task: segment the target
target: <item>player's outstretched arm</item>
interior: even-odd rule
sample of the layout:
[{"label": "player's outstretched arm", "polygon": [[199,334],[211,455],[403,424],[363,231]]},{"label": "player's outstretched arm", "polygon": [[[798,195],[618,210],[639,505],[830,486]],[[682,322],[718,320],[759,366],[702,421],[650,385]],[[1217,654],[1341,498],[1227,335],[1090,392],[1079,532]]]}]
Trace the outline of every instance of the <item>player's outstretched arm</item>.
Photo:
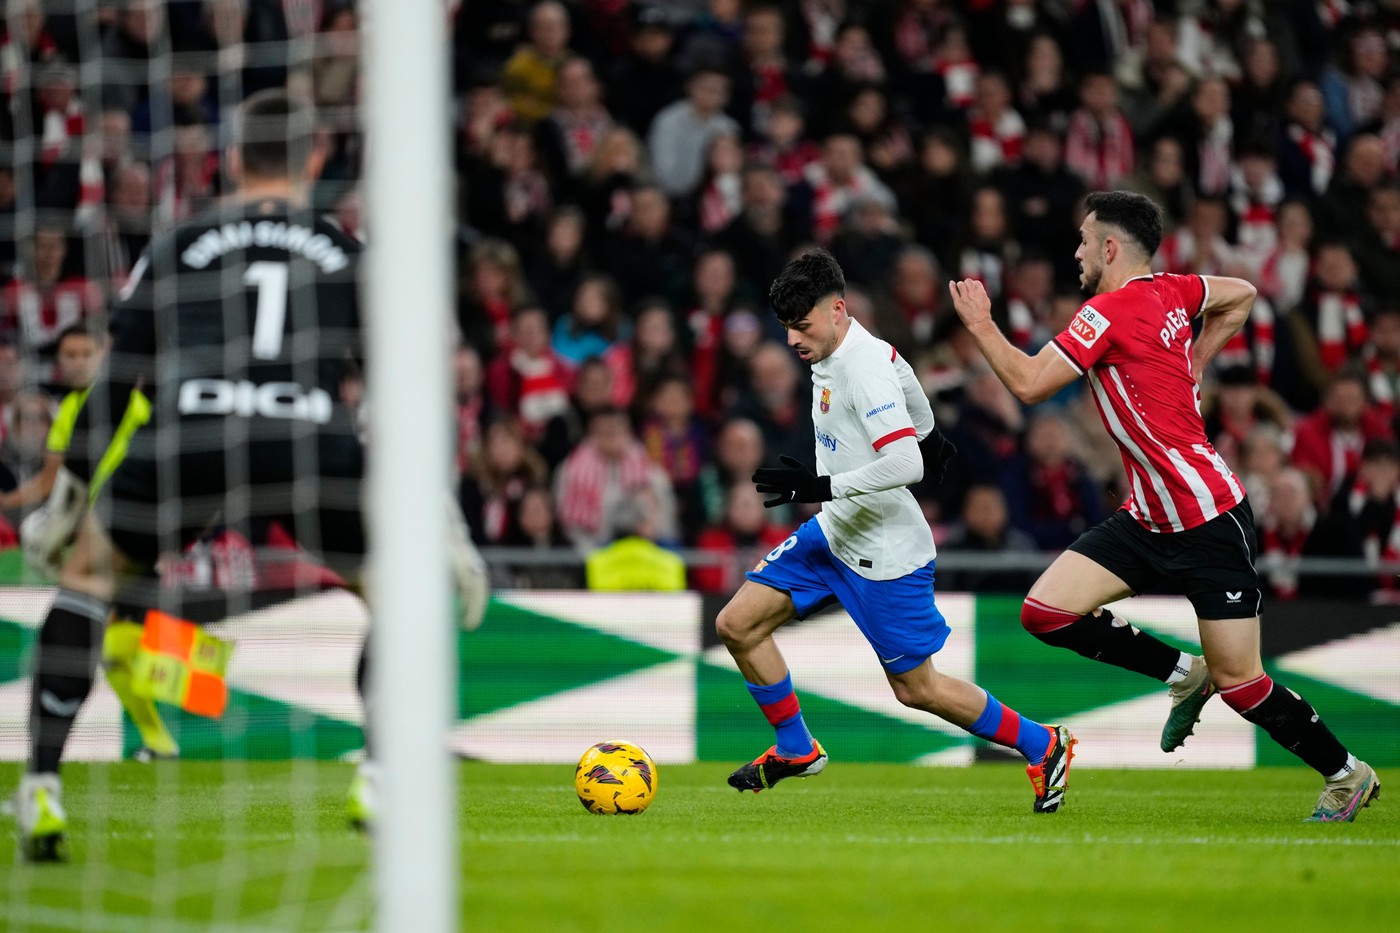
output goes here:
[{"label": "player's outstretched arm", "polygon": [[1033,404],[1046,400],[1079,377],[1078,373],[1049,343],[1032,358],[1009,343],[992,319],[990,300],[982,283],[974,279],[949,282],[955,310],[976,341],[982,353],[1003,383],[1024,404]]},{"label": "player's outstretched arm", "polygon": [[1202,312],[1203,328],[1192,349],[1192,371],[1196,381],[1200,382],[1205,367],[1225,345],[1246,323],[1257,293],[1255,286],[1243,279],[1217,276],[1200,276],[1206,287],[1205,303]]}]

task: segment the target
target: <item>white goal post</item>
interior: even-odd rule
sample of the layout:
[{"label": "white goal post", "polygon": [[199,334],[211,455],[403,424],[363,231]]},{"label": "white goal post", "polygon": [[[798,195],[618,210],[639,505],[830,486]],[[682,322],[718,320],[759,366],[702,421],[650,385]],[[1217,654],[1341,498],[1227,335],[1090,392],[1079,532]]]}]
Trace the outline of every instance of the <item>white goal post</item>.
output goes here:
[{"label": "white goal post", "polygon": [[451,195],[446,6],[442,3],[369,0],[365,18],[364,125],[369,148],[364,181],[369,246],[366,256],[370,413],[369,516],[372,552],[368,579],[375,620],[369,720],[381,779],[374,843],[374,868],[379,931],[445,933],[458,929],[455,781],[445,742],[451,714],[455,632],[451,624],[443,492],[449,486],[449,379]]}]

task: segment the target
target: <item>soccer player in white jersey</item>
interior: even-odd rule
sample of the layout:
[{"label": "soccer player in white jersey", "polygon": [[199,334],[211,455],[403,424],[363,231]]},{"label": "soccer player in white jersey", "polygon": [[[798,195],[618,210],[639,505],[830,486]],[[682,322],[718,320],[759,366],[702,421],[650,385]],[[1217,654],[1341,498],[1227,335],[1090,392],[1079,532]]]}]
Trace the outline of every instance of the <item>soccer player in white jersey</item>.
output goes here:
[{"label": "soccer player in white jersey", "polygon": [[764,505],[772,507],[791,502],[824,503],[820,512],[761,560],[717,619],[718,631],[777,737],[774,747],[730,774],[729,784],[739,790],[761,791],[786,778],[812,776],[825,769],[828,755],[807,729],[785,660],[771,635],[778,627],[839,601],[868,640],[898,700],[1024,755],[1035,794],[1033,812],[1055,812],[1063,802],[1074,740],[1067,726],[1045,726],[1006,707],[979,686],[937,672],[931,660],[950,632],[934,601],[934,543],[929,526],[908,487],[924,476],[920,440],[940,445],[935,459],[941,471],[954,449],[936,429],[929,403],[910,366],[888,343],[873,336],[846,313],[843,272],[829,253],[815,249],[790,262],[769,290],[772,306],[798,356],[812,368],[816,471],[786,456],[782,468],[761,468],[753,475],[759,491],[773,496]]},{"label": "soccer player in white jersey", "polygon": [[[1023,627],[1043,642],[1168,683],[1173,705],[1160,739],[1163,751],[1174,751],[1190,735],[1205,702],[1217,691],[1225,703],[1323,776],[1326,785],[1309,821],[1348,822],[1380,792],[1375,770],[1351,755],[1305,700],[1264,673],[1260,649],[1260,590],[1253,562],[1257,551],[1252,512],[1242,485],[1209,442],[1199,408],[1199,379],[1206,365],[1246,323],[1256,292],[1246,280],[1213,276],[1152,274],[1150,262],[1162,239],[1161,209],[1148,198],[1127,191],[1090,194],[1077,255],[1086,302],[1067,328],[1032,358],[1011,345],[992,321],[986,289],[976,280],[949,283],[956,311],[1003,382],[1025,404],[1040,402],[1087,374],[1104,424],[1119,447],[1132,490],[1119,512],[1086,532],[1042,574],[1022,606]],[[1164,587],[1186,595],[1196,611],[1204,657],[1190,656],[1114,617],[1103,604]],[[1191,321],[1203,321],[1196,336]]]}]

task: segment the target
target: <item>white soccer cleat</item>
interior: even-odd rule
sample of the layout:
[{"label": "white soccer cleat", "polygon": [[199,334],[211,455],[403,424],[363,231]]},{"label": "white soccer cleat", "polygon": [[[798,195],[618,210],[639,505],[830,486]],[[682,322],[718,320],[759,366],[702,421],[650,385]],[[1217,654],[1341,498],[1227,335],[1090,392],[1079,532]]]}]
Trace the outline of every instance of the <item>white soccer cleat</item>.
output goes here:
[{"label": "white soccer cleat", "polygon": [[68,827],[67,818],[61,802],[61,781],[56,773],[26,774],[22,778],[14,801],[19,829],[19,854],[23,860],[31,862],[53,862],[66,860],[65,835]]}]

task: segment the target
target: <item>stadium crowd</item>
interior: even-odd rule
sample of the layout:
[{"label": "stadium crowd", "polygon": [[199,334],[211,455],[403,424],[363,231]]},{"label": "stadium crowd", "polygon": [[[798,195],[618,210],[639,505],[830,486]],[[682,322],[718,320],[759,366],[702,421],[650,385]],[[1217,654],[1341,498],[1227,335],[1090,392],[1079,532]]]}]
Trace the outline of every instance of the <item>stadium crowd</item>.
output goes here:
[{"label": "stadium crowd", "polygon": [[[1327,580],[1300,580],[1291,560],[1306,553],[1400,560],[1400,458],[1395,404],[1400,364],[1400,0],[759,0],[467,1],[452,9],[458,226],[457,462],[462,503],[481,545],[592,550],[626,534],[735,558],[690,572],[696,588],[732,591],[746,562],[784,539],[801,515],[764,510],[748,476],[783,453],[811,461],[811,384],[765,305],[768,284],[791,255],[812,244],[830,248],[847,272],[849,310],[912,362],[959,453],[943,483],[914,490],[945,549],[985,552],[1059,550],[1124,500],[1122,465],[1082,382],[1028,411],[988,371],[948,303],[949,278],[982,279],[1013,342],[1033,352],[1068,323],[1081,305],[1073,256],[1084,193],[1130,187],[1163,204],[1169,231],[1155,263],[1163,271],[1245,276],[1260,288],[1251,322],[1210,371],[1200,398],[1214,444],[1249,488],[1275,597],[1328,589]],[[361,164],[357,9],[337,0],[137,0],[103,7],[95,20],[52,14],[30,0],[9,17],[0,56],[8,102],[0,121],[15,158],[0,166],[0,265],[10,269],[0,316],[0,492],[15,487],[42,459],[58,335],[103,313],[151,232],[218,197],[226,123],[240,98],[283,84],[317,101],[328,160],[316,197],[345,230],[365,237],[355,183]],[[1019,574],[940,573],[940,587],[1023,588]],[[514,583],[552,582],[546,572],[523,570]],[[100,84],[78,79],[100,60]]]}]

